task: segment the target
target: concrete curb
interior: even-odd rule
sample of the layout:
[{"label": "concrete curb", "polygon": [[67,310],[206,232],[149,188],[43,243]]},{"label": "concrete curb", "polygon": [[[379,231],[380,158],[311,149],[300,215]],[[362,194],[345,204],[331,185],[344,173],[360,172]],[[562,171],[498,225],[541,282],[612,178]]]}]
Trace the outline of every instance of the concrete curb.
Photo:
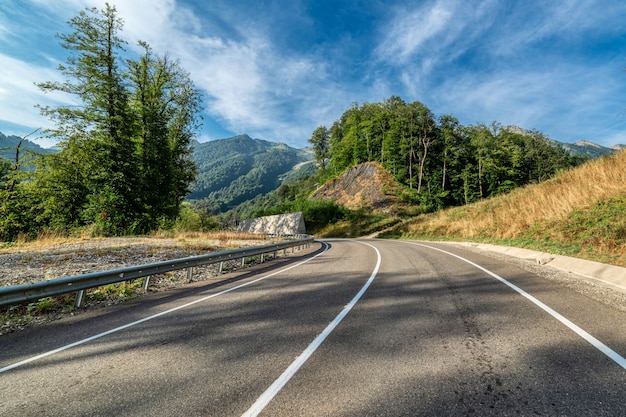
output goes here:
[{"label": "concrete curb", "polygon": [[572,273],[586,278],[602,282],[622,292],[626,292],[626,268],[570,257],[550,254],[528,249],[501,246],[488,244],[465,242],[454,242],[455,245],[469,247],[482,251],[498,253],[526,260],[551,267],[568,273]]}]

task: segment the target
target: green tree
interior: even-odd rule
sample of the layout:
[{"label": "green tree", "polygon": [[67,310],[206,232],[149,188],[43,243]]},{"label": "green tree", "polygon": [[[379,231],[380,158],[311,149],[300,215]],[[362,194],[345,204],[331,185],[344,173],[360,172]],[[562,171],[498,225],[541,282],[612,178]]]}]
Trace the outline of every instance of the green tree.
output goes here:
[{"label": "green tree", "polygon": [[404,108],[405,103],[400,97],[392,96],[379,105],[378,111],[373,114],[374,120],[373,126],[377,128],[376,134],[380,138],[381,148],[379,160],[382,166],[389,170],[394,177],[400,180],[404,177],[404,166],[403,157],[400,148],[400,136],[397,131],[399,125],[400,111]]},{"label": "green tree", "polygon": [[452,116],[445,115],[438,118],[421,102],[406,103],[399,97],[393,96],[381,103],[353,104],[330,129],[330,156],[329,165],[337,174],[352,165],[366,161],[378,161],[402,185],[406,186],[405,195],[411,201],[420,204],[425,211],[441,208],[451,205],[467,204],[482,198],[486,198],[528,183],[545,180],[558,171],[577,164],[582,161],[568,155],[566,151],[537,132],[526,134],[514,133],[495,122],[489,125],[463,126]]},{"label": "green tree", "polygon": [[9,173],[10,175],[12,169],[12,165],[10,161],[6,159],[2,158],[0,158],[0,189],[4,189],[8,185],[9,179]]},{"label": "green tree", "polygon": [[186,72],[182,70],[178,62],[170,60],[167,56],[155,57],[148,43],[140,42],[140,46],[144,49],[144,54],[136,61],[129,60],[129,77],[132,90],[131,105],[136,121],[136,138],[138,158],[141,176],[137,186],[148,228],[153,228],[160,217],[173,220],[177,215],[184,196],[189,193],[189,186],[195,175],[195,166],[191,159],[192,149],[191,145],[197,123],[197,115],[201,107],[201,96]]},{"label": "green tree", "polygon": [[320,126],[314,130],[313,134],[309,140],[313,147],[314,155],[315,160],[323,172],[326,168],[330,154],[330,133],[328,129],[324,126]]},{"label": "green tree", "polygon": [[419,102],[413,102],[406,106],[405,113],[405,118],[408,131],[408,146],[407,155],[408,159],[409,185],[411,189],[413,187],[414,165],[418,163],[417,182],[417,193],[421,192],[424,179],[426,163],[429,151],[431,147],[436,140],[436,122],[433,114],[425,105]]},{"label": "green tree", "polygon": [[33,233],[37,227],[36,219],[38,211],[33,194],[35,190],[29,177],[33,167],[37,160],[37,155],[31,154],[25,159],[20,151],[22,140],[15,148],[15,157],[13,161],[0,158],[0,239],[5,241],[13,240],[21,234],[28,235]]},{"label": "green tree", "polygon": [[120,234],[137,222],[138,200],[134,190],[137,178],[135,145],[133,141],[133,123],[129,106],[129,93],[121,66],[121,57],[125,43],[119,36],[123,23],[117,16],[115,8],[107,4],[103,10],[93,8],[83,11],[68,23],[75,32],[60,35],[61,45],[70,52],[65,65],[60,65],[59,69],[66,80],[62,82],[45,82],[37,85],[44,91],[60,91],[73,96],[79,105],[70,107],[42,107],[42,113],[56,122],[56,128],[49,130],[50,136],[57,138],[61,149],[60,159],[50,166],[52,178],[58,175],[53,170],[60,170],[61,176],[74,169],[65,165],[65,154],[80,154],[80,164],[89,167],[90,172],[81,186],[66,191],[74,195],[69,198],[77,203],[83,222],[97,222],[105,234]]},{"label": "green tree", "polygon": [[195,166],[191,159],[193,137],[199,124],[198,117],[202,102],[200,94],[178,63],[167,58],[155,56],[147,44],[139,42],[145,53],[136,61],[123,59],[125,42],[119,35],[123,26],[114,7],[108,4],[102,9],[87,9],[69,21],[72,33],[60,36],[62,46],[70,52],[66,63],[58,67],[65,79],[61,82],[46,82],[37,84],[44,91],[60,91],[73,96],[78,105],[69,107],[42,107],[41,111],[55,123],[55,128],[48,131],[49,136],[57,139],[61,152],[49,157],[34,179],[40,191],[41,220],[49,224],[68,227],[96,224],[96,233],[111,235],[147,231],[157,226],[162,220],[173,221],[195,175]]},{"label": "green tree", "polygon": [[441,187],[442,191],[446,190],[449,181],[448,176],[448,169],[453,163],[455,149],[458,148],[459,136],[459,120],[450,115],[444,115],[439,118],[439,135],[441,146],[441,164],[442,178]]}]

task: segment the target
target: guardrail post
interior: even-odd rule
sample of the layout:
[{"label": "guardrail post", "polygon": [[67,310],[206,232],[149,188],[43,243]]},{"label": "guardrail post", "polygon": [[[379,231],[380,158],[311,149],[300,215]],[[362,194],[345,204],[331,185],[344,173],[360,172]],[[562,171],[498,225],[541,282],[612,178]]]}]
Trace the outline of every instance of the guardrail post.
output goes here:
[{"label": "guardrail post", "polygon": [[78,308],[82,307],[84,300],[84,290],[79,290],[77,293],[75,301],[75,307]]},{"label": "guardrail post", "polygon": [[273,252],[273,258],[276,259],[277,257],[277,252],[275,249]]},{"label": "guardrail post", "polygon": [[260,263],[264,263],[264,255],[263,252],[260,256]]},{"label": "guardrail post", "polygon": [[223,270],[223,266],[224,262],[223,261],[219,263],[219,268],[218,273],[221,274],[222,274]]},{"label": "guardrail post", "polygon": [[147,292],[150,281],[151,276],[149,275],[144,278],[143,289],[143,290]]},{"label": "guardrail post", "polygon": [[245,265],[245,257],[242,257],[241,266],[244,267]]},{"label": "guardrail post", "polygon": [[191,282],[193,273],[193,267],[189,267],[188,269],[187,267],[187,278],[188,282]]}]

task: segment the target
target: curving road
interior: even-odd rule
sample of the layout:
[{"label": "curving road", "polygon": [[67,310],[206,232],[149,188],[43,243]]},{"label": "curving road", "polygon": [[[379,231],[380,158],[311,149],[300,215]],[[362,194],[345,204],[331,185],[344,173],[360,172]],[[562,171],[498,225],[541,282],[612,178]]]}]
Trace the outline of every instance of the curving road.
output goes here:
[{"label": "curving road", "polygon": [[80,315],[0,337],[0,416],[443,416],[530,415],[557,416],[626,416],[626,314],[506,263],[442,244],[378,240],[327,240],[285,260],[248,269],[221,282],[204,282]]}]

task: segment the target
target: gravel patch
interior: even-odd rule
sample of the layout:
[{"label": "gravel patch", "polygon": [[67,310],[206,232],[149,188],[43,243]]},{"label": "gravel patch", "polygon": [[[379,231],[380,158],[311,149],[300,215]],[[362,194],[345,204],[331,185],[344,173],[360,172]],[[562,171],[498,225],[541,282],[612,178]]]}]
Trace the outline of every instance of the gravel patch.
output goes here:
[{"label": "gravel patch", "polygon": [[[180,241],[164,239],[130,238],[113,238],[55,244],[43,247],[23,249],[3,248],[0,252],[0,287],[15,285],[93,272],[154,263],[243,247],[257,246],[272,243],[266,240],[232,241],[227,242],[213,241]],[[73,305],[75,294],[62,295],[54,298],[54,305],[42,309],[34,303],[18,306],[0,307],[0,336],[18,330],[48,322],[70,315],[75,315],[96,308],[101,308],[144,295],[144,291],[139,288],[134,288],[122,296],[103,291],[88,290],[85,305],[77,309]],[[186,269],[158,275],[151,277],[148,292],[162,291],[189,283]],[[194,268],[191,282],[213,279],[220,274],[218,263]],[[224,263],[224,271],[231,271],[241,267],[241,260],[234,260]]]}]

